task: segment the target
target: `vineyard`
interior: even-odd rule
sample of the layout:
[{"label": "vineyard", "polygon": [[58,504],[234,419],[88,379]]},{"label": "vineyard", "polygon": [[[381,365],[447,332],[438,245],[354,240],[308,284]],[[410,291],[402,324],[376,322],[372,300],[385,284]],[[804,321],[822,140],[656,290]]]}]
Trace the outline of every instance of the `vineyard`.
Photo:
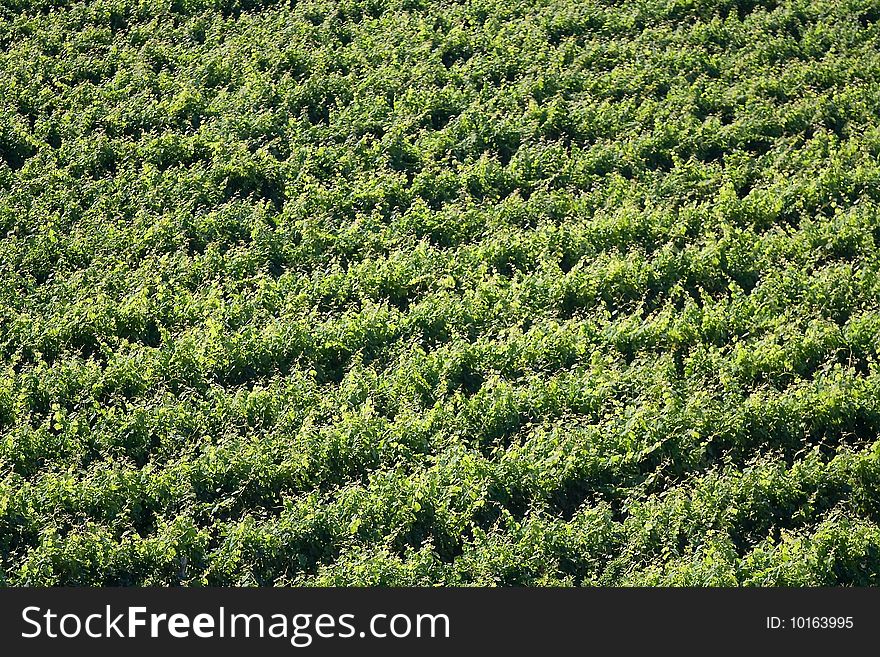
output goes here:
[{"label": "vineyard", "polygon": [[466,0],[0,0],[0,585],[526,585],[879,585],[880,565],[880,0]]}]

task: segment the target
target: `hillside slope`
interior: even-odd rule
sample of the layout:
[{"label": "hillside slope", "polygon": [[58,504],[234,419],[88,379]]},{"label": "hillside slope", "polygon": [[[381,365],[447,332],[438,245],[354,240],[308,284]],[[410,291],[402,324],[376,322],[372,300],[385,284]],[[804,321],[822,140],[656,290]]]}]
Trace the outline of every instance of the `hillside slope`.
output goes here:
[{"label": "hillside slope", "polygon": [[871,0],[475,0],[461,4],[420,0],[170,0],[0,0],[0,584],[70,584],[757,585],[880,584],[880,1]]}]

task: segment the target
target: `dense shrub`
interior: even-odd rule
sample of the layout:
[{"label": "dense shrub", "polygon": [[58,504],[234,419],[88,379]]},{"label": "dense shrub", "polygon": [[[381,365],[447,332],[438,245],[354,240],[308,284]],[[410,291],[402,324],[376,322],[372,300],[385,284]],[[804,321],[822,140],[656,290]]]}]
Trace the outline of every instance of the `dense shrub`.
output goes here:
[{"label": "dense shrub", "polygon": [[880,68],[877,0],[647,0],[619,3],[585,0],[477,0],[465,3],[357,0],[173,0],[3,0],[0,4],[0,582],[7,585],[198,584],[799,585],[880,584]]}]

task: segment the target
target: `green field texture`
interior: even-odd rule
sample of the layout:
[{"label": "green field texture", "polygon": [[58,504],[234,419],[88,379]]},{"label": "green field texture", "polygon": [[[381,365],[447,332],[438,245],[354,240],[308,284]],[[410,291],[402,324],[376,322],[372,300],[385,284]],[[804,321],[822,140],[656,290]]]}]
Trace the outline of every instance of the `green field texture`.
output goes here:
[{"label": "green field texture", "polygon": [[164,0],[0,0],[0,585],[585,585],[878,585],[880,569],[880,0]]}]

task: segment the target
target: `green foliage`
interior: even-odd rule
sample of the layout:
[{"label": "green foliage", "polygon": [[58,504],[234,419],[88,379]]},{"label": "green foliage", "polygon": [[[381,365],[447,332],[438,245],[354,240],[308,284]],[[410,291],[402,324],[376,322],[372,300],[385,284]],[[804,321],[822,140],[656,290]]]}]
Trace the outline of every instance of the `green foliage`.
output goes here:
[{"label": "green foliage", "polygon": [[880,32],[877,0],[586,0],[391,0],[172,0],[0,0],[0,583],[7,585],[880,585]]}]

